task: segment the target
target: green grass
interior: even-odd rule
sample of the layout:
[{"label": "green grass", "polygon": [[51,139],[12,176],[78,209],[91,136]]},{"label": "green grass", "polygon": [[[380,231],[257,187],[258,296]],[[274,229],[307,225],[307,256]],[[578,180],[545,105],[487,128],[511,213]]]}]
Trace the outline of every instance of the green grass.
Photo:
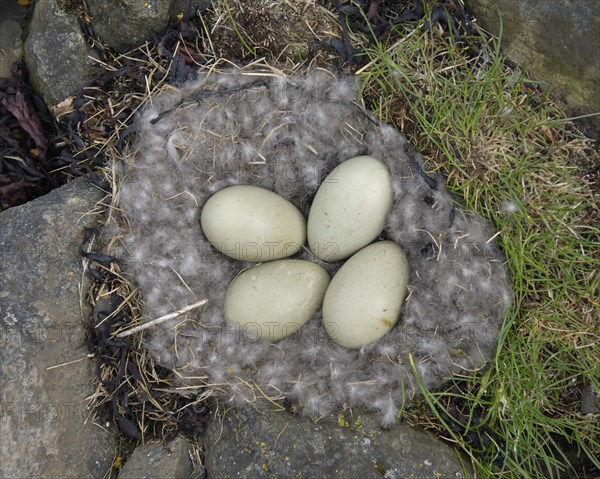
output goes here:
[{"label": "green grass", "polygon": [[[482,44],[481,53],[472,59],[459,45],[432,32],[415,30],[394,34],[394,44],[378,45],[368,51],[370,63],[358,73],[365,81],[363,100],[381,119],[400,128],[424,157],[429,168],[444,171],[450,189],[463,199],[466,207],[477,211],[497,228],[499,242],[506,255],[515,294],[515,305],[506,319],[495,357],[488,369],[454,377],[445,391],[424,391],[423,409],[411,419],[436,430],[468,453],[480,477],[535,478],[558,477],[558,471],[570,471],[571,464],[563,452],[567,443],[599,468],[600,463],[593,451],[600,451],[600,418],[582,415],[579,408],[580,390],[585,383],[600,391],[599,300],[600,233],[598,229],[598,205],[583,175],[590,156],[596,154],[587,140],[581,137],[544,93],[521,72],[506,66],[495,40]],[[453,428],[449,405],[459,408],[467,422],[459,428]]]},{"label": "green grass", "polygon": [[233,15],[230,8],[227,0],[224,0],[223,3],[225,7],[227,14],[228,18],[235,33],[235,34],[242,44],[245,49],[252,57],[256,58],[257,56],[256,50],[249,45],[240,31]]}]

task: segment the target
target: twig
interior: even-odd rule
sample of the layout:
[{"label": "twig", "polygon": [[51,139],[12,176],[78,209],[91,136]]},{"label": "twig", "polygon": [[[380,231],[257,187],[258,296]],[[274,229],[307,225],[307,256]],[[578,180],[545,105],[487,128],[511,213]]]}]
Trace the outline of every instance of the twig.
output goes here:
[{"label": "twig", "polygon": [[80,358],[75,360],[74,360],[51,366],[50,366],[46,368],[47,371],[50,370],[65,366],[73,364],[84,360],[89,358]]},{"label": "twig", "polygon": [[206,299],[187,306],[177,311],[158,318],[137,326],[131,329],[121,332],[116,335],[117,338],[122,338],[151,327],[155,325],[161,324],[165,322],[178,317],[206,304],[207,300]]}]

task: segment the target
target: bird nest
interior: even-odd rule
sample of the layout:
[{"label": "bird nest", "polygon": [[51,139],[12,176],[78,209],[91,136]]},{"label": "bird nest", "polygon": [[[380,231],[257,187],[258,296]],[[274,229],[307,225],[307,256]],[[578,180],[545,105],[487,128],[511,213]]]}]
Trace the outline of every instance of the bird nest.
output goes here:
[{"label": "bird nest", "polygon": [[[421,156],[410,148],[402,134],[368,114],[358,100],[359,86],[354,76],[336,76],[319,68],[289,77],[272,68],[256,64],[240,69],[201,71],[197,80],[177,88],[166,88],[150,100],[136,122],[137,137],[125,159],[116,169],[112,212],[103,234],[139,288],[144,302],[135,333],[155,362],[176,372],[169,390],[185,396],[215,397],[235,405],[265,401],[279,408],[291,406],[318,417],[342,406],[365,406],[380,412],[383,424],[391,424],[403,402],[417,392],[416,376],[425,386],[435,388],[453,373],[483,367],[495,349],[499,329],[512,298],[504,259],[497,247],[494,232],[482,218],[462,208],[446,189],[442,177],[424,172]],[[381,238],[391,240],[403,247],[410,264],[409,292],[397,326],[380,340],[354,351],[337,345],[326,334],[319,311],[296,333],[273,344],[226,323],[222,308],[230,280],[252,264],[236,261],[215,250],[203,235],[198,215],[207,199],[222,188],[246,183],[277,192],[306,214],[323,178],[345,159],[360,155],[370,155],[383,161],[391,172],[395,199]],[[306,247],[294,257],[315,261]],[[332,277],[343,262],[324,265]],[[122,337],[132,331],[128,324],[119,332]]]}]

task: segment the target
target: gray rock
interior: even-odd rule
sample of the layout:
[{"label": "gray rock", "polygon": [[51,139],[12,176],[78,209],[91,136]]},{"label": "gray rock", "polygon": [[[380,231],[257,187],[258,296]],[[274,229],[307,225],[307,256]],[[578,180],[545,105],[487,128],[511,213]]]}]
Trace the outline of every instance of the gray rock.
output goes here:
[{"label": "gray rock", "polygon": [[9,19],[15,21],[23,28],[27,25],[27,17],[33,9],[35,2],[30,2],[26,4],[22,4],[22,2],[11,0],[0,0],[0,11],[2,12],[1,16],[3,21]]},{"label": "gray rock", "polygon": [[[598,86],[600,75],[600,3],[587,0],[558,0],[546,2],[537,0],[465,0],[466,6],[475,16],[482,27],[496,35],[502,33],[502,47],[512,60],[523,65],[540,81],[547,81],[559,87],[572,114],[600,112],[600,96]],[[600,117],[596,116],[590,125],[595,131],[595,137],[600,139]]]},{"label": "gray rock", "polygon": [[92,23],[94,30],[104,42],[114,49],[120,50],[136,47],[151,39],[153,33],[157,33],[164,29],[168,23],[174,0],[157,0],[142,2],[138,0],[121,0],[117,3],[113,0],[88,0],[89,9],[92,16]]},{"label": "gray rock", "polygon": [[23,53],[23,46],[21,38],[22,31],[21,27],[17,21],[10,19],[5,19],[0,24],[0,78],[9,78],[12,76],[11,71],[11,64],[21,61]]},{"label": "gray rock", "polygon": [[187,441],[179,436],[165,446],[161,444],[147,444],[136,448],[119,473],[119,479],[188,479],[192,473],[193,467],[189,454],[189,449]]},{"label": "gray rock", "polygon": [[93,393],[94,362],[88,358],[82,319],[80,296],[87,288],[82,272],[82,263],[77,251],[82,239],[83,228],[95,225],[94,215],[85,215],[103,195],[85,179],[79,179],[31,202],[5,211],[0,214],[0,398],[1,410],[0,433],[0,477],[36,479],[43,478],[79,479],[85,477],[102,477],[111,466],[114,453],[109,435],[91,422],[91,412],[87,407],[86,397]]},{"label": "gray rock", "polygon": [[194,16],[196,11],[202,12],[208,9],[211,4],[211,0],[174,0],[169,23],[174,24],[182,20],[185,15],[189,15]]},{"label": "gray rock", "polygon": [[96,70],[95,62],[88,57],[98,58],[96,54],[86,41],[76,18],[60,8],[58,0],[38,0],[30,26],[30,32],[25,44],[25,59],[29,72],[31,84],[49,107],[53,107],[69,96],[74,94],[81,88],[90,82]]},{"label": "gray rock", "polygon": [[192,474],[190,475],[188,479],[206,479],[206,469],[201,466],[193,470]]},{"label": "gray rock", "polygon": [[388,479],[435,477],[452,478],[471,477],[471,472],[463,470],[455,450],[429,435],[415,430],[405,425],[397,425],[389,429],[381,429],[377,416],[355,410],[352,416],[347,410],[344,415],[325,417],[316,423],[307,417],[295,417],[286,412],[262,413],[250,408],[240,410],[231,409],[221,417],[212,418],[208,424],[204,440],[206,469],[208,477],[223,478],[243,477],[248,479],[277,477],[294,478],[298,477]]}]

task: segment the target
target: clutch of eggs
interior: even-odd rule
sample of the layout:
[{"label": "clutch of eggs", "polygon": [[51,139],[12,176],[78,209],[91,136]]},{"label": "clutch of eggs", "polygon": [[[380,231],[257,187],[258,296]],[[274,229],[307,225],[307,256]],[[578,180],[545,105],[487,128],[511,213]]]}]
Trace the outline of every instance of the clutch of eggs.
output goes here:
[{"label": "clutch of eggs", "polygon": [[[267,189],[246,185],[232,186],[221,190],[209,198],[202,209],[200,223],[205,236],[218,251],[235,259],[261,263],[242,272],[231,283],[225,297],[225,319],[246,331],[250,336],[276,341],[294,333],[323,305],[323,320],[326,331],[335,342],[347,348],[359,348],[378,340],[393,328],[398,321],[406,293],[409,276],[408,264],[403,250],[392,241],[373,242],[382,231],[393,202],[393,190],[389,171],[384,163],[370,156],[359,156],[343,162],[323,180],[314,198],[307,221],[296,207],[283,197]],[[300,260],[284,260],[299,251],[307,240],[312,254],[324,261],[337,261],[348,258],[331,281],[326,271],[314,262]]]}]

